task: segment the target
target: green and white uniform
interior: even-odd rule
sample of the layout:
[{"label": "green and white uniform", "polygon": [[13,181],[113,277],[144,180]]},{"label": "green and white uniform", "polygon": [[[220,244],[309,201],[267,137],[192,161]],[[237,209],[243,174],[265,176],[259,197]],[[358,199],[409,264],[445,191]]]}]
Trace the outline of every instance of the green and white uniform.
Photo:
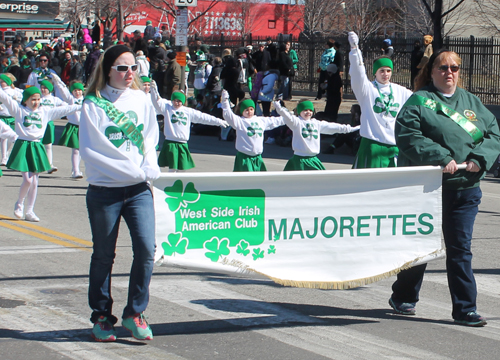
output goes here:
[{"label": "green and white uniform", "polygon": [[372,82],[367,78],[365,66],[360,64],[362,61],[360,53],[356,48],[349,53],[350,67],[349,73],[351,78],[351,86],[361,109],[360,127],[361,143],[354,163],[353,168],[374,168],[396,166],[398,150],[396,146],[394,132],[395,120],[399,111],[408,98],[411,96],[412,92],[404,87],[393,83],[384,85],[379,83],[375,80]]},{"label": "green and white uniform", "polygon": [[[500,152],[500,137],[498,124],[495,117],[481,102],[476,96],[458,87],[452,97],[447,97],[437,91],[433,85],[429,85],[418,91],[410,98],[399,114],[396,123],[397,144],[400,149],[399,166],[411,166],[428,165],[445,166],[454,159],[458,165],[466,161],[474,161],[482,171],[474,172],[459,170],[452,175],[448,173],[443,174],[443,188],[460,190],[479,186],[480,179],[484,177],[487,170],[493,166]],[[418,96],[434,100],[456,111],[470,121],[475,127],[481,131],[483,136],[481,141],[475,142],[471,135],[441,111],[436,111],[418,104]]]},{"label": "green and white uniform", "polygon": [[247,118],[234,114],[230,107],[229,101],[227,99],[222,102],[223,114],[224,119],[236,130],[236,138],[235,147],[238,152],[234,165],[234,171],[266,171],[266,167],[262,159],[264,135],[264,131],[270,130],[285,124],[283,117],[269,117],[255,116]]},{"label": "green and white uniform", "polygon": [[[3,140],[15,141],[17,138],[17,134],[12,130],[10,126],[5,123],[0,121],[0,139]],[[2,171],[0,168],[0,178],[2,175]]]},{"label": "green and white uniform", "polygon": [[165,141],[158,158],[158,162],[161,167],[167,166],[171,169],[180,170],[187,170],[193,168],[195,165],[190,153],[187,143],[190,136],[191,123],[197,123],[209,125],[220,126],[227,125],[225,121],[191,108],[182,106],[177,110],[174,109],[171,101],[161,98],[154,86],[151,86],[151,99],[158,114],[164,115],[164,129]]},{"label": "green and white uniform", "polygon": [[284,171],[293,170],[326,170],[317,156],[320,152],[320,134],[350,133],[358,130],[359,126],[353,127],[346,125],[330,122],[317,120],[313,118],[308,120],[293,115],[287,110],[281,107],[280,102],[273,102],[278,114],[282,116],[286,124],[293,131],[292,147],[294,151],[294,156],[288,162],[285,167]]},{"label": "green and white uniform", "polygon": [[[68,121],[59,140],[58,145],[65,146],[70,148],[79,149],[79,127],[81,114],[81,110],[67,116]],[[58,95],[62,101],[68,104],[73,105],[82,105],[84,99],[83,96],[78,99],[74,97],[64,83],[58,78],[54,82],[54,86]]]},{"label": "green and white uniform", "polygon": [[[40,107],[48,108],[52,108],[67,105],[67,104],[60,99],[56,97],[51,94],[41,97]],[[53,118],[48,122],[46,130],[42,140],[42,144],[50,144],[54,143],[55,139],[55,126],[53,120],[57,118]]]},{"label": "green and white uniform", "polygon": [[0,90],[0,100],[9,112],[16,119],[15,126],[16,132],[19,137],[16,141],[13,148],[7,164],[8,168],[24,172],[40,173],[51,168],[44,148],[40,141],[44,134],[50,119],[60,118],[80,109],[82,107],[77,105],[69,106],[62,106],[53,108],[45,107],[40,107],[34,111],[24,106],[20,105],[2,90]]},{"label": "green and white uniform", "polygon": [[90,100],[85,99],[82,106],[80,122],[80,155],[85,162],[87,179],[91,185],[107,187],[122,187],[134,185],[147,181],[152,181],[160,177],[160,170],[157,163],[156,148],[158,141],[159,134],[155,111],[142,90],[133,90],[129,88],[122,90],[106,85],[100,92],[102,97],[113,103],[116,108],[126,114],[128,119],[133,122],[136,128],[141,132],[143,140],[143,153],[132,141],[128,139],[118,126],[109,117],[105,110]]},{"label": "green and white uniform", "polygon": [[[14,117],[10,114],[4,106],[0,103],[0,120],[1,120],[12,128],[12,130],[15,130],[15,121]],[[8,86],[2,90],[7,94],[13,99],[19,103],[21,102],[22,98],[22,90]]]}]

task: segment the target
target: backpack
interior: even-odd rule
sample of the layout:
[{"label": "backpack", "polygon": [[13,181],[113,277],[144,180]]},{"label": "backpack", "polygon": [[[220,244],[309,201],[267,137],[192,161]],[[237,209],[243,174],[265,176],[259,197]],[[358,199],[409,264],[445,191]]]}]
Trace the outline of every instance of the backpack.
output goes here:
[{"label": "backpack", "polygon": [[240,70],[239,75],[237,81],[238,84],[246,84],[247,82],[246,69],[243,64],[243,60],[242,59],[238,59]]},{"label": "backpack", "polygon": [[254,101],[258,99],[259,93],[261,90],[262,85],[262,81],[264,77],[264,73],[259,71],[253,80],[253,85],[250,94],[251,97]]}]

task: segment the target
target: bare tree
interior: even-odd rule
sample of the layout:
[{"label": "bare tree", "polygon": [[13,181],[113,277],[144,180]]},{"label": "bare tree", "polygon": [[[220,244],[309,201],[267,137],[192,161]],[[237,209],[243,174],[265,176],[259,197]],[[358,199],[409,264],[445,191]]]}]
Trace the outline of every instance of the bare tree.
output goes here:
[{"label": "bare tree", "polygon": [[[412,1],[399,0],[397,4],[399,11],[403,16],[398,19],[398,26],[407,34],[420,34],[418,35],[434,34],[434,26],[433,19],[428,9],[422,0]],[[466,7],[466,3],[459,3],[461,0],[444,0],[443,6],[444,14],[441,20],[442,24],[442,36],[459,35],[463,31],[468,28],[468,24],[471,13]],[[435,0],[425,0],[432,12],[435,7]],[[457,4],[459,11],[454,11]]]},{"label": "bare tree", "polygon": [[500,0],[474,0],[474,2],[478,11],[474,13],[476,13],[476,18],[481,20],[480,22],[480,26],[485,34],[491,36],[498,35],[500,32]]},{"label": "bare tree", "polygon": [[434,36],[433,47],[435,51],[443,46],[443,35],[444,21],[449,14],[451,16],[453,12],[461,7],[465,0],[452,0],[448,1],[442,0],[421,0],[427,12],[431,18],[433,25],[433,34]]},{"label": "bare tree", "polygon": [[69,21],[73,26],[74,38],[77,39],[77,34],[81,27],[85,19],[86,15],[89,13],[91,3],[87,0],[62,0],[60,8],[60,15]]},{"label": "bare tree", "polygon": [[[146,4],[159,11],[163,13],[168,20],[169,16],[171,18],[176,19],[176,10],[178,9],[175,5],[174,0],[139,0],[142,4]],[[207,7],[203,11],[199,11],[198,7],[196,12],[190,12],[189,23],[189,30],[191,33],[195,32],[200,33],[202,28],[200,24],[196,24],[215,6],[222,0],[211,0]]]},{"label": "bare tree", "polygon": [[361,42],[371,36],[380,33],[389,24],[394,23],[393,10],[385,1],[361,0],[353,0],[345,3],[345,10],[347,26],[349,31],[353,31],[357,33]]},{"label": "bare tree", "polygon": [[337,16],[342,13],[341,2],[340,0],[303,0],[303,7],[294,6],[294,10],[300,12],[300,18],[303,19],[303,26],[301,30],[305,36],[319,35],[327,35],[333,32],[331,31],[337,28],[335,25]]}]

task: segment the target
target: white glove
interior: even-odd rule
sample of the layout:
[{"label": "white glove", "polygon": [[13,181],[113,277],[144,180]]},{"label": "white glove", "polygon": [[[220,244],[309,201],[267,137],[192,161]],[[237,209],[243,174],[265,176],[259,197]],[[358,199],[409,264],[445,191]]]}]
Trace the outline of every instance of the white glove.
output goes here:
[{"label": "white glove", "polygon": [[349,32],[348,35],[348,39],[351,49],[353,49],[358,48],[359,40],[359,39],[358,35],[354,32]]},{"label": "white glove", "polygon": [[230,125],[228,122],[223,120],[221,123],[221,126],[224,128],[228,128]]},{"label": "white glove", "polygon": [[273,104],[276,110],[277,109],[281,109],[281,106],[280,101],[274,101]]},{"label": "white glove", "polygon": [[225,90],[223,90],[221,94],[221,100],[224,101],[229,100],[229,93]]},{"label": "white glove", "polygon": [[161,174],[159,167],[153,167],[146,165],[142,167],[142,169],[145,174],[145,180],[148,181],[153,181],[159,178]]},{"label": "white glove", "polygon": [[151,80],[150,85],[151,89],[154,89],[157,93],[157,85],[155,81],[153,80]]}]

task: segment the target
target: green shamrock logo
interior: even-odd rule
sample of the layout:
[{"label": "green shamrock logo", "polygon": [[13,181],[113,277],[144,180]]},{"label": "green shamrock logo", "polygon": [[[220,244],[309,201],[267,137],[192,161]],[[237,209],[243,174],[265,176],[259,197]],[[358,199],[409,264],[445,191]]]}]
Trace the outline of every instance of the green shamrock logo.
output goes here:
[{"label": "green shamrock logo", "polygon": [[[129,119],[135,124],[139,123],[138,122],[138,117],[136,113],[133,111],[131,110],[126,113],[126,114]],[[142,129],[138,129],[141,131],[142,131]],[[142,124],[141,126],[143,126]]]},{"label": "green shamrock logo", "polygon": [[162,246],[164,250],[164,254],[167,256],[171,256],[176,253],[181,254],[185,254],[188,244],[188,239],[183,237],[182,238],[182,233],[173,233],[169,234],[167,238],[167,242],[162,242]]},{"label": "green shamrock logo", "polygon": [[177,111],[172,115],[171,122],[173,124],[178,123],[178,122],[182,125],[186,125],[187,123],[187,116],[181,111]]},{"label": "green shamrock logo", "polygon": [[303,138],[311,137],[315,139],[319,138],[318,137],[318,130],[314,128],[314,125],[312,124],[306,124],[306,128],[302,128],[302,134]]},{"label": "green shamrock logo", "polygon": [[264,259],[264,250],[259,249],[261,248],[257,248],[253,250],[253,252],[252,257],[253,255],[253,260],[255,261],[260,258]]},{"label": "green shamrock logo", "polygon": [[119,148],[127,139],[125,135],[119,128],[114,126],[111,126],[105,129],[105,135],[108,139],[115,147]]},{"label": "green shamrock logo", "polygon": [[274,254],[276,253],[276,249],[274,245],[270,245],[268,250],[268,254]]},{"label": "green shamrock logo", "polygon": [[237,247],[237,251],[236,252],[243,255],[243,256],[247,256],[250,252],[249,248],[248,250],[249,242],[245,241],[246,240],[241,240],[238,245]]},{"label": "green shamrock logo", "polygon": [[385,105],[383,101],[380,97],[377,97],[374,104],[373,109],[375,113],[381,113],[385,111]]},{"label": "green shamrock logo", "polygon": [[[128,140],[128,139],[124,133],[118,127],[114,126],[109,126],[105,131],[105,135],[108,139],[115,147],[119,148],[124,142]],[[144,128],[144,124],[140,124],[137,128],[140,132],[142,132]]]},{"label": "green shamrock logo", "polygon": [[273,238],[274,241],[278,241],[279,239],[279,235],[277,234],[275,234]]},{"label": "green shamrock logo", "polygon": [[200,197],[200,193],[196,189],[193,183],[191,182],[188,183],[184,189],[182,180],[176,180],[173,185],[174,186],[164,188],[164,191],[167,196],[165,200],[169,207],[170,211],[174,212],[178,211],[180,207],[187,207],[188,203],[193,203],[197,202]]},{"label": "green shamrock logo", "polygon": [[29,115],[25,116],[23,123],[23,126],[27,127],[31,126],[35,126],[40,129],[42,128],[42,121],[39,114],[37,113],[32,113]]},{"label": "green shamrock logo", "polygon": [[253,122],[252,121],[251,126],[247,127],[247,135],[250,136],[250,137],[255,135],[260,136],[262,137],[263,133],[262,128],[260,128],[258,123],[257,122]]},{"label": "green shamrock logo", "polygon": [[221,256],[225,256],[229,255],[230,251],[228,245],[229,247],[229,239],[225,238],[219,240],[217,237],[213,237],[212,239],[204,243],[204,247],[207,251],[204,256],[208,257],[212,262],[217,262]]},{"label": "green shamrock logo", "polygon": [[53,107],[56,105],[54,104],[48,99],[44,98],[45,99],[42,99],[40,106],[49,107]]}]

